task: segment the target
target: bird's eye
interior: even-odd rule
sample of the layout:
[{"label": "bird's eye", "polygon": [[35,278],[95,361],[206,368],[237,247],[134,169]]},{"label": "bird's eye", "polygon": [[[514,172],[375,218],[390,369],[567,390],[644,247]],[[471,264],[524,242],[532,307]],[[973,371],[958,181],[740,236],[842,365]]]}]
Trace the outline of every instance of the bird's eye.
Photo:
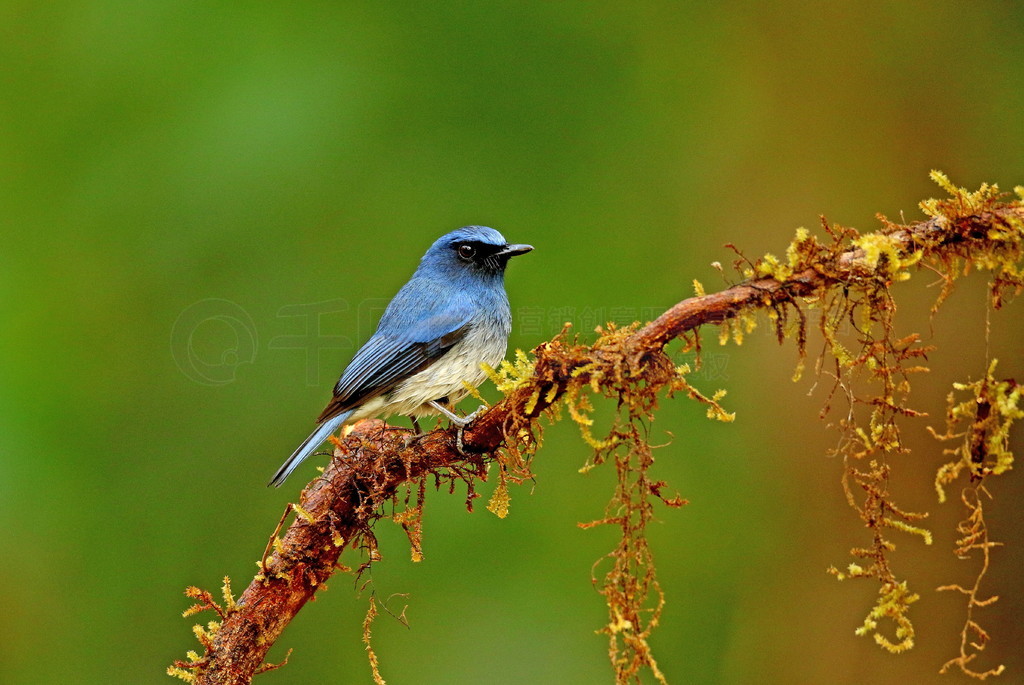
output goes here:
[{"label": "bird's eye", "polygon": [[460,258],[466,261],[470,260],[474,257],[476,253],[476,249],[472,246],[468,244],[462,244],[457,247],[457,252]]}]

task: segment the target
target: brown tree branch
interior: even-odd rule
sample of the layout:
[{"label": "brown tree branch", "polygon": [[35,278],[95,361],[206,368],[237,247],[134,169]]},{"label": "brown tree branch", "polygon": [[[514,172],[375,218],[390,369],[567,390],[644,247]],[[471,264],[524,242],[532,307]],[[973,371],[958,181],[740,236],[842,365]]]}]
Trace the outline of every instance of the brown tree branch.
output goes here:
[{"label": "brown tree branch", "polygon": [[[248,683],[263,663],[265,655],[295,615],[337,569],[343,548],[360,543],[371,548],[370,559],[374,558],[372,527],[384,504],[406,485],[425,475],[464,479],[472,490],[473,479],[485,477],[484,462],[561,397],[571,380],[599,372],[618,378],[642,376],[648,369],[669,363],[664,351],[665,344],[705,324],[722,322],[750,310],[779,307],[796,299],[810,297],[855,279],[885,278],[885,268],[867,257],[864,248],[846,245],[832,253],[830,259],[785,278],[756,278],[708,295],[686,299],[615,345],[575,346],[558,337],[536,347],[533,376],[477,419],[465,433],[466,456],[457,451],[452,430],[437,430],[408,446],[409,431],[392,427],[379,420],[360,421],[338,445],[326,470],[302,492],[295,519],[264,562],[264,570],[250,584],[214,634],[205,656],[177,666],[193,671],[198,684]],[[994,248],[990,228],[1024,227],[1024,205],[991,203],[981,213],[944,216],[904,226],[885,225],[881,232],[904,257],[920,250],[926,257],[948,259]]]}]

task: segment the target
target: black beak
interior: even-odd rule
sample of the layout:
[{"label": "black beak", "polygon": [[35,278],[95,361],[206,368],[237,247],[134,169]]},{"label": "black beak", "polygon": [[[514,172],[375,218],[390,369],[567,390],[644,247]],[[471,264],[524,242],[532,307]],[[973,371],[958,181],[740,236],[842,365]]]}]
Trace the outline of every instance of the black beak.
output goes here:
[{"label": "black beak", "polygon": [[525,244],[507,244],[501,251],[497,252],[495,256],[508,258],[526,253],[533,250],[533,246]]}]

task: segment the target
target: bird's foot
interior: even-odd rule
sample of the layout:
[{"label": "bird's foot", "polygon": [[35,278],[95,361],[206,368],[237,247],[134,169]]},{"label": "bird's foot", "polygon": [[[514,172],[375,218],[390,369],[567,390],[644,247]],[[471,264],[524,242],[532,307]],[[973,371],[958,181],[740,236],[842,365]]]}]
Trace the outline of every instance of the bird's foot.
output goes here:
[{"label": "bird's foot", "polygon": [[477,416],[488,408],[486,405],[481,405],[470,414],[462,418],[461,423],[457,423],[456,445],[459,453],[465,456],[466,454],[464,448],[463,437],[464,429],[475,420]]},{"label": "bird's foot", "polygon": [[410,415],[408,417],[412,424],[414,432],[412,434],[404,436],[404,448],[407,448],[416,442],[425,435],[425,433],[420,426],[417,417]]},{"label": "bird's foot", "polygon": [[406,449],[415,444],[427,434],[423,433],[412,433],[404,436],[403,439],[403,449]]},{"label": "bird's foot", "polygon": [[456,446],[459,453],[465,456],[464,444],[463,439],[464,429],[475,420],[480,413],[487,409],[487,405],[481,405],[474,411],[470,414],[464,417],[460,417],[436,401],[431,401],[428,403],[449,419],[453,425],[457,426],[456,441]]}]

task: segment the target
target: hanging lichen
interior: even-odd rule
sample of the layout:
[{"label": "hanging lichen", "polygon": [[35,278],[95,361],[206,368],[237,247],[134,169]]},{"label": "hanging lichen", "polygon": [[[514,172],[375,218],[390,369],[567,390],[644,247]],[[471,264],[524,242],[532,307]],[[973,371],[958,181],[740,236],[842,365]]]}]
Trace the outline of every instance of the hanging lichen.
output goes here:
[{"label": "hanging lichen", "polygon": [[[957,446],[945,449],[943,453],[956,458],[937,469],[935,484],[940,503],[946,501],[946,488],[966,474],[968,482],[961,490],[961,501],[965,509],[965,517],[957,526],[959,535],[954,553],[959,559],[969,559],[980,551],[982,563],[972,585],[968,587],[958,584],[943,585],[939,590],[960,592],[967,597],[966,619],[962,630],[959,656],[945,663],[941,673],[956,665],[965,675],[980,679],[999,675],[1006,669],[1002,664],[981,672],[970,666],[985,648],[991,636],[975,619],[975,610],[987,607],[998,601],[998,596],[983,598],[980,593],[981,584],[990,567],[992,549],[1003,544],[991,540],[984,514],[984,502],[993,498],[986,484],[986,479],[1009,472],[1015,459],[1009,448],[1010,430],[1014,422],[1024,417],[1024,410],[1020,408],[1021,388],[1013,379],[996,380],[994,376],[997,360],[992,360],[984,378],[972,383],[954,383],[954,392],[949,393],[945,432],[941,434],[928,427],[937,440],[959,442]],[[956,391],[968,393],[966,399],[957,402]]]}]

